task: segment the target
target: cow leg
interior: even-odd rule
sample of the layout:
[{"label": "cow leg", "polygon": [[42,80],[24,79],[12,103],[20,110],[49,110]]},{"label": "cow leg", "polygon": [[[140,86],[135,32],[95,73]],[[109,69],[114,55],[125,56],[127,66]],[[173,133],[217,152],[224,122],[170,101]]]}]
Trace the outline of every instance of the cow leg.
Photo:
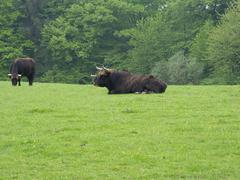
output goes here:
[{"label": "cow leg", "polygon": [[20,83],[21,79],[19,77],[18,82],[18,86],[21,86],[21,81]]},{"label": "cow leg", "polygon": [[108,94],[116,94],[118,93],[114,90],[109,90]]},{"label": "cow leg", "polygon": [[109,94],[123,94],[127,92],[123,92],[119,90],[112,90],[107,93]]},{"label": "cow leg", "polygon": [[29,85],[30,86],[32,86],[33,82],[33,77],[31,76],[28,77]]},{"label": "cow leg", "polygon": [[148,93],[159,93],[160,91],[160,90],[159,86],[158,86],[154,84],[147,84],[145,88],[145,91]]},{"label": "cow leg", "polygon": [[142,94],[148,94],[155,93],[153,91],[148,89],[144,89],[142,92]]},{"label": "cow leg", "polygon": [[151,94],[155,92],[153,91],[147,91],[147,94]]}]

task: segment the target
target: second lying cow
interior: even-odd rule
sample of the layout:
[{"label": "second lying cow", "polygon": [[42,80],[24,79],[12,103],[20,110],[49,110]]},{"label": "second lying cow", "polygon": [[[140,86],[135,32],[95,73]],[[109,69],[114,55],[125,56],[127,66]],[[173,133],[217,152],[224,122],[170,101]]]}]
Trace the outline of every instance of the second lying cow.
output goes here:
[{"label": "second lying cow", "polygon": [[167,84],[164,82],[155,78],[154,76],[150,75],[149,76],[137,75],[132,74],[126,71],[118,71],[110,69],[104,68],[106,67],[100,68],[97,67],[98,71],[97,75],[94,75],[95,79],[94,80],[94,85],[101,87],[105,87],[108,89],[108,93],[111,94],[135,93],[164,93],[167,87]]}]

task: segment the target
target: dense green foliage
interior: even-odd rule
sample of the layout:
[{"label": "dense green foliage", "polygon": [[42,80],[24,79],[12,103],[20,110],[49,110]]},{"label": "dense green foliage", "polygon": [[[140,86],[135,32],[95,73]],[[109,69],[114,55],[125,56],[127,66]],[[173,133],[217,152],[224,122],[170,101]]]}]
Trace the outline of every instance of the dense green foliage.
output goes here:
[{"label": "dense green foliage", "polygon": [[33,45],[32,41],[27,39],[24,35],[21,22],[19,19],[23,19],[24,18],[24,14],[16,8],[18,4],[17,1],[13,0],[2,0],[0,4],[0,63],[1,71],[3,71],[0,76],[5,76],[5,78],[8,71],[8,67],[10,63],[9,60],[11,60],[14,58],[24,56],[27,51],[33,47]]},{"label": "dense green foliage", "polygon": [[106,89],[87,86],[56,84],[45,84],[37,83],[32,87],[28,87],[27,83],[23,83],[22,87],[12,88],[9,82],[0,82],[1,91],[0,96],[0,112],[1,116],[0,123],[0,179],[240,179],[240,166],[239,162],[240,146],[239,105],[240,99],[239,86],[169,86],[165,94],[141,95],[137,94],[127,95],[108,95]]},{"label": "dense green foliage", "polygon": [[208,59],[213,69],[213,75],[217,82],[234,83],[240,83],[240,30],[239,32],[240,26],[240,5],[235,9],[231,10],[224,16],[220,25],[214,28],[210,35],[208,52],[209,56]]},{"label": "dense green foliage", "polygon": [[239,33],[240,1],[234,0],[157,0],[68,0],[62,1],[52,0],[2,0],[0,6],[0,79],[5,79],[10,62],[15,58],[28,56],[37,59],[37,80],[47,82],[86,83],[90,81],[89,75],[95,71],[95,65],[103,65],[117,69],[124,69],[143,74],[148,74],[152,72],[159,77],[172,84],[209,83],[235,84],[240,83],[240,63],[239,54],[240,38]]}]

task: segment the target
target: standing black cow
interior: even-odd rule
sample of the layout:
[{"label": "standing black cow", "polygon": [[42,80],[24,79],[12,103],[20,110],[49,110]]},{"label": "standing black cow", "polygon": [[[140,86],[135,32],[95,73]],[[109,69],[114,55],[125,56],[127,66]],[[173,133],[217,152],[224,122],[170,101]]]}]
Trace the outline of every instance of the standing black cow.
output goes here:
[{"label": "standing black cow", "polygon": [[11,78],[12,84],[14,86],[18,85],[17,84],[17,82],[20,87],[21,83],[21,78],[22,76],[26,76],[28,79],[30,87],[33,83],[35,71],[35,61],[31,58],[19,58],[15,60],[14,60],[10,67],[10,74],[8,74],[9,78]]},{"label": "standing black cow", "polygon": [[108,69],[104,67],[102,68],[96,68],[99,70],[97,75],[91,75],[96,78],[94,80],[94,85],[102,87],[106,87],[108,89],[108,93],[111,94],[133,93],[164,93],[167,87],[167,84],[164,82],[155,78],[155,77],[151,75],[147,76],[130,74],[132,73],[125,71],[119,71]]}]

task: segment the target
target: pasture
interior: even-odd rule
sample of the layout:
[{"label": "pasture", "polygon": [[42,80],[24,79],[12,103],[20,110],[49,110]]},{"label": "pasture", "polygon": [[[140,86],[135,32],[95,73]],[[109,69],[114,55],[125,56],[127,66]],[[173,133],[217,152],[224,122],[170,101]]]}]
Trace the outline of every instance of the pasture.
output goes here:
[{"label": "pasture", "polygon": [[10,82],[0,82],[0,179],[98,179],[236,179],[240,179],[240,86],[169,86],[164,94],[147,94],[107,95],[107,90],[89,85],[75,85],[35,83],[31,88],[24,82],[21,87],[12,87]]}]

